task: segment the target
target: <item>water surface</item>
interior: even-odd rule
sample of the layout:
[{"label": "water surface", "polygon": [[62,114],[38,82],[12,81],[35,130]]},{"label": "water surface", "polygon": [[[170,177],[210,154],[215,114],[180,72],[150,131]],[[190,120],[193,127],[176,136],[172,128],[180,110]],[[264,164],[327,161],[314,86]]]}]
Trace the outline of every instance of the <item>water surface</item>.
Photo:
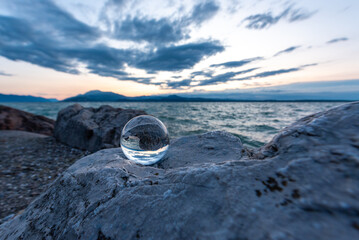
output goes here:
[{"label": "water surface", "polygon": [[[128,108],[145,110],[148,113],[160,119],[167,127],[171,138],[208,132],[208,131],[223,130],[227,131],[241,138],[242,142],[249,146],[258,147],[267,142],[284,127],[305,116],[343,104],[339,102],[84,102],[80,104],[86,107],[98,107],[105,104],[120,108]],[[5,103],[9,106],[40,115],[55,119],[59,110],[74,103],[64,102],[59,102],[55,103]]]}]

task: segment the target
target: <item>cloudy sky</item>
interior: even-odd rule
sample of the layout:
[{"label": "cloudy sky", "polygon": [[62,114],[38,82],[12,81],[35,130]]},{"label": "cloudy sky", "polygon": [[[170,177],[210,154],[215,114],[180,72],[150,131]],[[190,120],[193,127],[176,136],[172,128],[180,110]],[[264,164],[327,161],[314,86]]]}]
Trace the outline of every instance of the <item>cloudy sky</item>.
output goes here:
[{"label": "cloudy sky", "polygon": [[[253,88],[260,89],[284,85],[302,87],[302,91],[311,89],[310,82],[315,82],[316,90],[321,80],[326,92],[334,91],[339,88],[343,91],[359,90],[358,81],[343,81],[359,79],[359,0],[322,0],[314,1],[304,0],[298,1],[284,0],[203,0],[191,1],[157,0],[147,1],[103,0],[80,1],[74,0],[0,0],[0,92],[10,94],[27,94],[60,99],[95,89],[114,92],[130,96],[172,93],[199,92],[235,92]],[[328,90],[328,81],[334,81],[332,89]]]}]

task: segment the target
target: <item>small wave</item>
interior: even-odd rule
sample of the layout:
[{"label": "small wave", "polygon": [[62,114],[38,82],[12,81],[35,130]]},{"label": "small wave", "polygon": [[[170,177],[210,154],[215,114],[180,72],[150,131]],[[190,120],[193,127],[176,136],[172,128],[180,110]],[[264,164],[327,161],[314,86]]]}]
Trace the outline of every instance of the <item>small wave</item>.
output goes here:
[{"label": "small wave", "polygon": [[262,115],[267,116],[275,114],[274,112],[261,112]]},{"label": "small wave", "polygon": [[256,131],[277,131],[277,129],[271,126],[267,125],[256,125],[249,127],[253,129]]},{"label": "small wave", "polygon": [[157,117],[160,119],[163,119],[171,121],[175,121],[177,119],[175,117],[167,116],[163,116],[165,115]]}]

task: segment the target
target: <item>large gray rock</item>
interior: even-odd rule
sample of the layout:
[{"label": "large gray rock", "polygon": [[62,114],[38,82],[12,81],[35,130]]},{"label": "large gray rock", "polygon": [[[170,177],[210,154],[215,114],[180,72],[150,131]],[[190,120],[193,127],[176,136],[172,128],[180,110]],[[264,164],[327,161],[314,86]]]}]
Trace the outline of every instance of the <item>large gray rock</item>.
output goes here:
[{"label": "large gray rock", "polygon": [[141,110],[137,110],[116,108],[106,105],[104,105],[99,108],[85,108],[79,104],[75,104],[62,109],[58,114],[55,125],[54,134],[57,140],[70,146],[85,150],[88,150],[92,152],[105,148],[117,147],[120,146],[120,138],[122,129],[127,122],[134,117],[141,115],[148,114]]},{"label": "large gray rock", "polygon": [[[359,239],[359,102],[348,104],[302,119],[285,129],[263,148],[251,151],[237,151],[225,153],[223,148],[217,150],[216,146],[229,146],[229,149],[243,149],[240,141],[222,132],[217,132],[179,139],[172,145],[166,160],[156,166],[140,166],[127,161],[119,148],[103,150],[79,160],[73,165],[21,214],[6,222],[0,226],[0,239],[273,239],[277,240],[284,239]],[[217,155],[212,152],[212,148],[223,153]],[[192,166],[191,159],[197,159]]]}]

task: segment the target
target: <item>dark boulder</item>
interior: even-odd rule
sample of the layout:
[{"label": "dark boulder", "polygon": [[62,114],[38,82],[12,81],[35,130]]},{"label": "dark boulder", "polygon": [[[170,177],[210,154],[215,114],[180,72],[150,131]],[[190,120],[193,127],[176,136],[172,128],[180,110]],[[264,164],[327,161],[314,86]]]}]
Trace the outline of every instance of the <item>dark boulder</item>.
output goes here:
[{"label": "dark boulder", "polygon": [[50,136],[53,134],[55,120],[50,119],[43,116],[36,115],[23,111],[17,109],[2,105],[0,105],[0,130],[18,130],[36,133],[42,134]]},{"label": "dark boulder", "polygon": [[70,146],[93,152],[105,148],[120,147],[120,138],[122,129],[127,122],[134,117],[147,114],[145,111],[137,110],[116,108],[106,105],[104,105],[99,108],[85,108],[78,104],[74,104],[63,109],[59,112],[56,120],[54,134],[57,140]]}]

